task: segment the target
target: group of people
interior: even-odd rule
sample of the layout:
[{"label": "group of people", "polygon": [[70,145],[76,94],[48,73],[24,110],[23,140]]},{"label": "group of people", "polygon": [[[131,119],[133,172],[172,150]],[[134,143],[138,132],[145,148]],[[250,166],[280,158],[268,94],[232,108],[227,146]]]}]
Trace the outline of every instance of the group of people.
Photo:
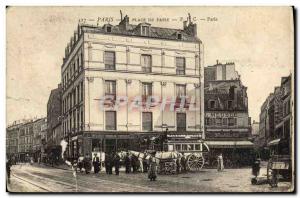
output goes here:
[{"label": "group of people", "polygon": [[[144,168],[142,168],[143,172],[148,172],[148,177],[151,181],[155,181],[157,177],[157,165],[151,156],[149,160],[143,159],[141,165],[141,161],[137,156],[131,155],[127,152],[124,158],[124,155],[122,160],[123,160],[125,168],[125,172],[126,174],[138,172],[141,166]],[[92,158],[87,154],[84,156],[86,157],[80,156],[76,162],[74,162],[74,166],[76,163],[76,171],[78,171],[82,172],[84,168],[86,174],[90,173],[92,169],[92,165],[95,174],[99,173],[101,171],[102,165],[100,157],[95,152],[92,157]],[[112,153],[106,153],[104,163],[106,174],[110,175],[113,174],[113,168],[114,166],[115,175],[119,175],[120,171],[121,163],[121,158],[119,154],[111,152]]]}]

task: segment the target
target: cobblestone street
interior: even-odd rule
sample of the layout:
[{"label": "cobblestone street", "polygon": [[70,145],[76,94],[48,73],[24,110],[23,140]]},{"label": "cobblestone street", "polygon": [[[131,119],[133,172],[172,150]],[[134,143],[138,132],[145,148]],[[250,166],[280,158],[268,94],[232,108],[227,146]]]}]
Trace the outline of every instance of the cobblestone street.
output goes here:
[{"label": "cobblestone street", "polygon": [[[77,173],[77,182],[71,170],[66,170],[37,165],[15,165],[12,169],[11,183],[8,186],[8,190],[12,192],[76,192],[76,190],[79,192],[284,192],[289,191],[290,186],[290,182],[280,182],[277,188],[271,188],[268,184],[256,185],[251,185],[251,168],[235,169],[228,169],[218,173],[216,169],[204,169],[200,172],[175,175],[159,175],[157,181],[153,182],[149,181],[146,173],[125,174],[123,169],[119,176],[113,175],[106,175],[103,171],[99,174],[95,175],[94,173],[86,175],[85,173]],[[262,174],[266,173],[266,169],[262,168],[261,172]]]}]

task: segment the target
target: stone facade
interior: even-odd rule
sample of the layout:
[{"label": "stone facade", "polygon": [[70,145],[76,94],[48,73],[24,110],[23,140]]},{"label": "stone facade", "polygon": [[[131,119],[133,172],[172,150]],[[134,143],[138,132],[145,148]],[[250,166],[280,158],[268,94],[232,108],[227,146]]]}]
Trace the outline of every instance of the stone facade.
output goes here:
[{"label": "stone facade", "polygon": [[[196,25],[191,22],[181,30],[153,27],[149,24],[130,25],[126,15],[119,25],[114,26],[109,24],[99,27],[87,25],[79,25],[77,31],[66,49],[66,54],[62,68],[62,81],[63,93],[62,97],[63,109],[63,120],[62,124],[65,139],[69,142],[69,156],[76,157],[80,154],[90,153],[94,149],[107,150],[124,149],[128,148],[128,139],[135,139],[137,134],[159,134],[167,128],[171,132],[177,132],[177,119],[178,113],[182,113],[185,121],[184,132],[189,133],[204,133],[203,100],[203,79],[199,76],[203,76],[203,70],[200,64],[200,42],[195,33]],[[188,97],[195,99],[193,103],[198,110],[193,112],[182,110],[171,111],[167,110],[161,111],[158,106],[149,109],[130,111],[130,106],[125,105],[118,110],[100,108],[103,96],[109,95],[113,97],[124,96],[131,102],[138,96],[143,96],[146,83],[148,87],[148,94],[162,98],[176,97],[178,86],[183,86]],[[144,126],[147,117],[148,126]]]}]

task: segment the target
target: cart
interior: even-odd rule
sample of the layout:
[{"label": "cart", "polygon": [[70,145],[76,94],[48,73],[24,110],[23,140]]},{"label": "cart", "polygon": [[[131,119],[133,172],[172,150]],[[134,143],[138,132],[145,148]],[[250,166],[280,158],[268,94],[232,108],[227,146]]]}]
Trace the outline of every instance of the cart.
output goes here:
[{"label": "cart", "polygon": [[174,141],[169,141],[164,144],[166,150],[176,152],[184,156],[185,161],[185,165],[188,171],[198,171],[202,169],[205,163],[205,158],[209,152],[209,148],[207,144],[202,140],[182,140],[180,141],[176,140],[172,140]]},{"label": "cart", "polygon": [[291,179],[292,174],[291,163],[291,158],[289,152],[289,141],[286,139],[277,139],[272,141],[268,143],[271,153],[272,153],[267,165],[267,180],[271,187],[277,187],[278,182],[281,178],[287,180]]},{"label": "cart", "polygon": [[269,159],[267,167],[267,176],[268,182],[272,187],[276,187],[279,181],[280,177],[282,177],[285,179],[290,179],[291,177],[291,170],[290,163],[291,165],[291,160],[289,155],[274,155]]}]

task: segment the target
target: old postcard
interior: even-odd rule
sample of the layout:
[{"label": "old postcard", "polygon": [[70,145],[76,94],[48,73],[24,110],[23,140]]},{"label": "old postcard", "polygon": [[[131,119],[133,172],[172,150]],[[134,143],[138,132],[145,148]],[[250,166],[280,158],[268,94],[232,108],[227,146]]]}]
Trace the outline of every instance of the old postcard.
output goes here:
[{"label": "old postcard", "polygon": [[39,7],[7,6],[6,11],[6,110],[6,183],[8,192],[70,192],[74,193],[87,192],[109,193],[114,192],[134,193],[225,192],[293,192],[295,188],[294,118],[294,12],[293,7],[161,7],[157,6],[139,7]]}]

